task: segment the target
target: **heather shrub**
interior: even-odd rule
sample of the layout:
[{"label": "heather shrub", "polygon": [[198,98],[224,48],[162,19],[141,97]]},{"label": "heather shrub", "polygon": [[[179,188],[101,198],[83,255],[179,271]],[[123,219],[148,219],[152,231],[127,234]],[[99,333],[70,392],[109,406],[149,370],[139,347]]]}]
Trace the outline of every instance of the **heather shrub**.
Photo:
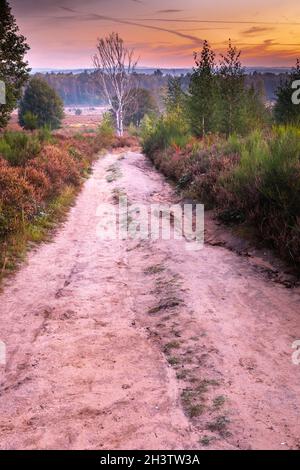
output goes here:
[{"label": "heather shrub", "polygon": [[51,182],[51,188],[52,194],[57,194],[62,188],[66,184],[77,186],[80,181],[80,172],[75,159],[71,157],[65,149],[61,149],[53,145],[46,145],[43,149],[39,156],[30,163],[32,167],[45,173]]},{"label": "heather shrub", "polygon": [[50,179],[42,169],[36,168],[33,166],[29,165],[24,168],[24,177],[29,184],[34,188],[34,193],[36,201],[41,204],[50,196],[52,191]]},{"label": "heather shrub", "polygon": [[300,263],[300,233],[299,229],[300,213],[300,132],[298,128],[288,127],[274,128],[270,135],[266,136],[257,131],[236,146],[236,150],[240,157],[228,173],[221,172],[217,182],[218,190],[215,199],[216,205],[221,211],[221,216],[228,221],[246,221],[254,226],[258,234],[263,240],[272,244],[281,255],[288,258],[296,263]]},{"label": "heather shrub", "polygon": [[185,146],[180,147],[164,138],[165,134],[154,127],[149,133],[150,137],[146,144],[146,148],[155,164],[162,172],[176,181],[178,189],[184,190],[186,194],[199,200],[209,208],[216,208],[221,219],[227,223],[238,223],[245,222],[252,225],[261,239],[271,244],[283,256],[299,264],[300,260],[300,128],[291,127],[277,127],[267,133],[256,131],[246,137],[241,138],[235,135],[226,140],[217,136],[208,136],[200,140],[190,139]]},{"label": "heather shrub", "polygon": [[22,174],[20,169],[10,167],[3,159],[0,159],[0,236],[1,238],[17,229],[21,222],[23,223],[33,215],[36,209],[36,203],[34,189]]},{"label": "heather shrub", "polygon": [[0,145],[2,158],[0,154],[0,278],[7,272],[14,268],[16,258],[25,253],[28,241],[39,242],[45,239],[49,230],[54,226],[56,220],[60,220],[73,200],[82,179],[87,173],[96,153],[103,147],[99,136],[85,135],[80,135],[69,137],[63,134],[52,136],[47,128],[43,128],[33,134],[7,132],[0,139]]}]

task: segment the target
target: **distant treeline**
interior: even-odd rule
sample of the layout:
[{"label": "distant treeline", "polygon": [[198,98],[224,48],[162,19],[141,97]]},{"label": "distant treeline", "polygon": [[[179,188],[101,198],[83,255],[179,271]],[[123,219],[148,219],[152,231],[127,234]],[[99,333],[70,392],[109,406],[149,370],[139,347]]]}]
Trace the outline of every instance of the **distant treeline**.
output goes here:
[{"label": "distant treeline", "polygon": [[[43,74],[39,73],[35,75],[41,77],[52,87],[56,90],[66,105],[100,106],[107,104],[104,94],[101,89],[99,77],[97,72],[86,71],[78,74],[71,73],[54,73],[54,72]],[[272,102],[275,98],[275,92],[281,81],[286,78],[287,74],[263,73],[254,72],[254,73],[247,75],[247,84],[254,85],[255,89],[259,90],[265,101]],[[153,95],[156,100],[159,107],[163,105],[163,98],[164,91],[167,87],[170,75],[166,75],[157,71],[152,74],[138,73],[136,74],[138,86],[149,90]],[[181,75],[182,80],[181,82],[183,90],[187,90],[190,82],[190,74]]]}]

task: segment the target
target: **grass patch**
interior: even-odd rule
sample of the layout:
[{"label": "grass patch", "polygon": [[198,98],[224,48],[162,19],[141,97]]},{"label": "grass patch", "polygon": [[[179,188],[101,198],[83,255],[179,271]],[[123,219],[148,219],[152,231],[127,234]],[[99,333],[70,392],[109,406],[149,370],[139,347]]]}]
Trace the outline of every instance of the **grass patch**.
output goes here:
[{"label": "grass patch", "polygon": [[151,314],[155,314],[161,312],[159,311],[164,311],[170,309],[172,309],[182,304],[183,303],[182,300],[175,297],[171,297],[161,301],[158,305],[148,310],[148,313]]},{"label": "grass patch", "polygon": [[125,189],[121,188],[113,188],[112,192],[113,202],[118,205],[121,199],[125,199],[127,196]]},{"label": "grass patch", "polygon": [[169,354],[172,349],[179,349],[180,347],[180,342],[176,341],[173,341],[168,343],[164,346],[164,350],[163,348],[165,354]]},{"label": "grass patch", "polygon": [[180,364],[180,362],[179,358],[178,358],[174,356],[170,357],[168,357],[167,360],[170,365],[174,366]]},{"label": "grass patch", "polygon": [[213,407],[214,409],[218,409],[222,407],[225,403],[226,399],[225,396],[221,395],[218,396],[213,399]]},{"label": "grass patch", "polygon": [[191,418],[193,418],[199,416],[204,412],[205,408],[205,406],[203,402],[203,397],[197,393],[197,391],[193,389],[184,389],[182,392],[181,397],[185,413]]},{"label": "grass patch", "polygon": [[211,443],[212,442],[216,439],[214,436],[209,436],[205,435],[198,441],[204,446],[209,446]]},{"label": "grass patch", "polygon": [[149,267],[144,270],[144,274],[149,275],[159,274],[160,273],[164,271],[166,269],[161,265],[154,265]]},{"label": "grass patch", "polygon": [[214,420],[207,424],[207,429],[208,429],[213,432],[217,432],[223,437],[227,436],[230,434],[227,430],[228,426],[230,423],[230,419],[224,415],[217,416]]},{"label": "grass patch", "polygon": [[183,380],[187,379],[189,372],[186,370],[181,370],[176,373],[176,378],[179,380]]},{"label": "grass patch", "polygon": [[120,168],[117,164],[112,164],[114,165],[110,165],[107,169],[108,174],[106,177],[106,181],[109,183],[111,183],[122,177],[122,174]]}]

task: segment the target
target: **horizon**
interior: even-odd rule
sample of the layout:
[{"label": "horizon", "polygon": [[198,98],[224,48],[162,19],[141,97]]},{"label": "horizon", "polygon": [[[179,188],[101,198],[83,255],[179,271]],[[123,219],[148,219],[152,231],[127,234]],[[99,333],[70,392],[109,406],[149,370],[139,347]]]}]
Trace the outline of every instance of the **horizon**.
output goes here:
[{"label": "horizon", "polygon": [[242,62],[245,67],[288,68],[292,67],[300,55],[300,40],[300,6],[298,0],[289,0],[283,5],[276,0],[253,0],[250,5],[238,5],[232,0],[207,1],[189,0],[166,0],[163,5],[157,0],[150,2],[139,0],[86,0],[84,7],[79,0],[45,1],[38,5],[32,0],[10,0],[11,7],[21,31],[26,37],[31,49],[27,56],[30,66],[34,69],[92,69],[92,56],[95,52],[97,39],[115,31],[119,33],[129,48],[135,49],[140,68],[188,69],[193,67],[193,52],[201,49],[203,40],[207,39],[218,56],[226,50],[229,38],[242,52]]}]

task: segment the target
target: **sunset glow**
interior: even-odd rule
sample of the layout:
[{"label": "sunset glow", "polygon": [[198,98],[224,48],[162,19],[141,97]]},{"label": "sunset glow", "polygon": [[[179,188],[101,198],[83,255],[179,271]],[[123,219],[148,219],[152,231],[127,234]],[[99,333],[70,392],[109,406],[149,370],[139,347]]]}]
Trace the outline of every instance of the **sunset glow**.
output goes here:
[{"label": "sunset glow", "polygon": [[22,32],[27,38],[32,48],[28,56],[31,67],[64,68],[76,68],[91,67],[91,57],[94,52],[97,38],[117,30],[127,43],[134,48],[142,66],[161,67],[190,67],[192,63],[192,52],[201,48],[202,39],[208,39],[217,52],[223,52],[229,38],[243,51],[243,64],[250,66],[292,66],[300,53],[300,0],[288,0],[284,2],[277,0],[254,0],[250,2],[227,0],[167,0],[163,2],[156,0],[88,0],[84,2],[77,0],[46,1],[38,2],[31,0],[12,0],[11,4]]}]

